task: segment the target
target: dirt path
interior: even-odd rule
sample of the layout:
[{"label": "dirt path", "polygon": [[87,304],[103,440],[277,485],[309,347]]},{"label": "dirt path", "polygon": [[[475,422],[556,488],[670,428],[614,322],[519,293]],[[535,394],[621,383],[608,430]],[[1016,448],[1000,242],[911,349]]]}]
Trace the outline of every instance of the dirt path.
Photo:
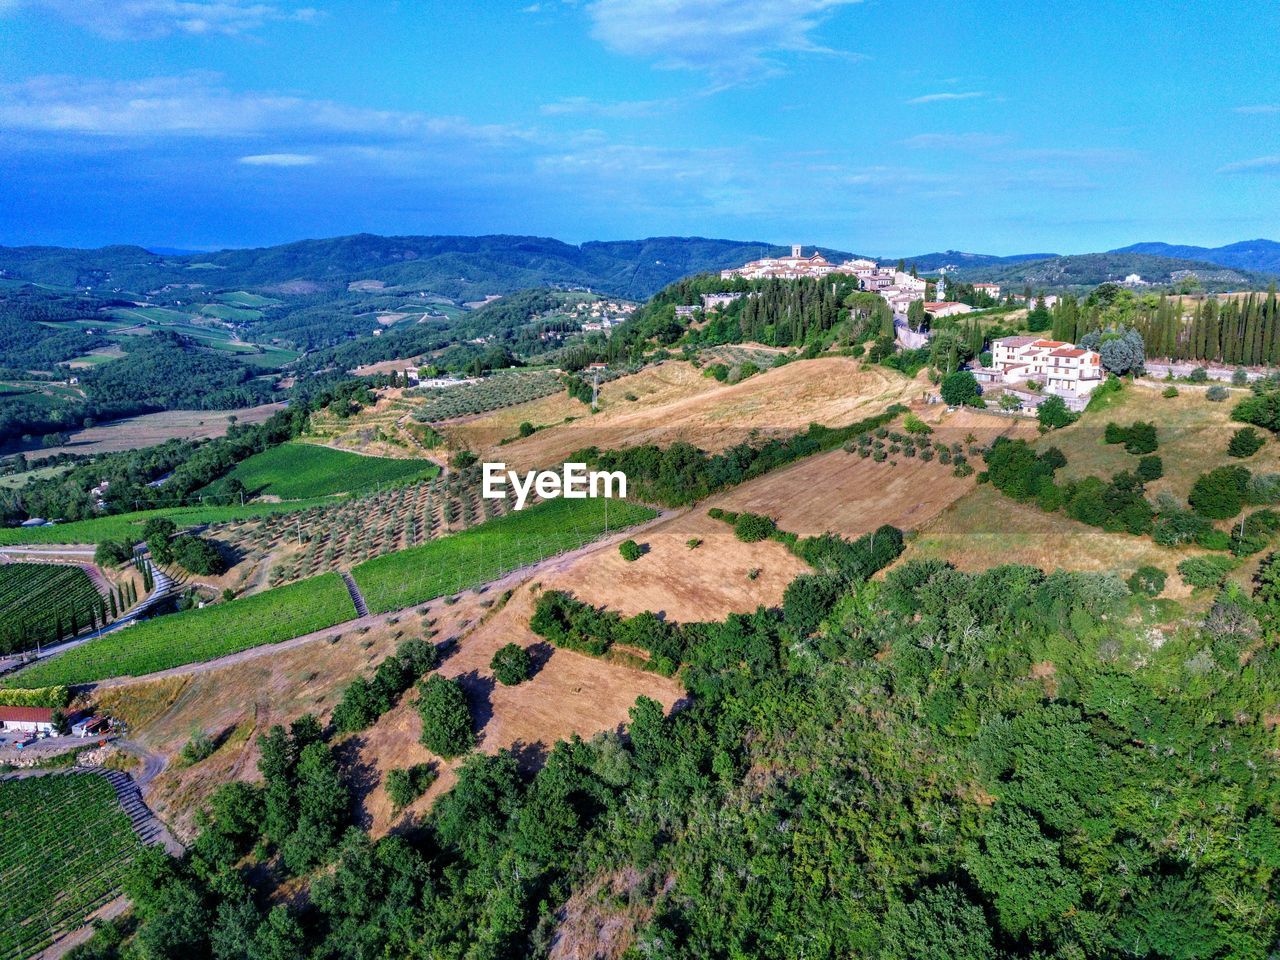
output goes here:
[{"label": "dirt path", "polygon": [[[403,616],[410,610],[436,608],[444,604],[444,596],[426,602],[386,613],[363,616],[311,633],[276,643],[251,648],[213,660],[184,665],[141,676],[117,677],[83,685],[77,685],[77,689],[86,692],[109,689],[146,681],[205,673],[323,640],[331,639],[349,631],[380,626]],[[532,577],[563,570],[579,558],[597,550],[609,547],[687,512],[690,508],[660,510],[658,516],[643,524],[631,527],[592,542],[574,550],[559,554],[537,563],[516,569],[500,578],[468,589],[484,589],[498,592],[515,587]]]}]

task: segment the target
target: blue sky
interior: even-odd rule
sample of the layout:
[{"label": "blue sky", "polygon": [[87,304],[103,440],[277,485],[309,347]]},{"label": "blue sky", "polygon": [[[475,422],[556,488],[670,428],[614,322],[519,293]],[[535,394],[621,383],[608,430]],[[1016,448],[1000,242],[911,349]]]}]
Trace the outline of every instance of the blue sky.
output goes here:
[{"label": "blue sky", "polygon": [[1280,237],[1280,67],[1274,53],[1280,8],[1275,2],[1150,2],[1046,4],[868,0],[397,0],[0,0],[0,242],[91,246],[117,242],[192,248],[257,245],[351,233],[523,233],[579,241],[685,234],[815,244],[885,256],[952,248],[983,252],[1085,252],[1151,239],[1211,245],[1260,236]]}]

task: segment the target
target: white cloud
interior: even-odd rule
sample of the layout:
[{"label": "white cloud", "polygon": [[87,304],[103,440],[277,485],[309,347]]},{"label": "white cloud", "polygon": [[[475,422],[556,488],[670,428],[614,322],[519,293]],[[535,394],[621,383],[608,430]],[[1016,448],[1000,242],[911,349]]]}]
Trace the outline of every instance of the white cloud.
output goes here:
[{"label": "white cloud", "polygon": [[1267,155],[1226,164],[1218,168],[1217,173],[1271,173],[1280,174],[1280,155]]},{"label": "white cloud", "polygon": [[924,95],[907,100],[908,104],[915,105],[939,102],[958,101],[985,97],[986,93],[979,91],[969,92],[943,92]]},{"label": "white cloud", "polygon": [[0,3],[0,14],[26,8],[54,15],[109,39],[154,39],[176,34],[199,35],[239,35],[254,31],[269,23],[286,21],[305,22],[317,19],[321,15],[315,8],[245,0],[8,0]]},{"label": "white cloud", "polygon": [[634,101],[599,101],[584,97],[570,97],[562,100],[542,105],[540,112],[546,116],[589,116],[613,119],[626,119],[653,116],[675,108],[682,102],[674,99],[665,99]]},{"label": "white cloud", "polygon": [[51,75],[0,86],[0,128],[15,131],[39,131],[107,137],[169,137],[246,138],[259,135],[319,138],[329,144],[345,141],[463,141],[502,144],[528,139],[528,133],[509,126],[473,124],[463,118],[353,107],[341,103],[259,92],[242,93],[228,89],[217,74],[198,72],[136,81],[108,81]]},{"label": "white cloud", "polygon": [[1255,104],[1251,105],[1243,105],[1233,108],[1233,112],[1244,114],[1271,114],[1280,113],[1280,104]]},{"label": "white cloud", "polygon": [[913,136],[901,141],[902,145],[913,149],[983,150],[1009,143],[1011,139],[1008,135],[1001,135],[973,132],[956,134],[950,133],[924,133]]},{"label": "white cloud", "polygon": [[860,0],[631,0],[594,0],[586,9],[592,21],[592,34],[614,52],[650,59],[663,68],[696,70],[708,73],[722,83],[736,82],[781,72],[780,54],[844,54],[819,44],[810,37],[837,9]]},{"label": "white cloud", "polygon": [[260,154],[243,156],[239,158],[238,163],[254,166],[294,167],[314,165],[321,160],[318,156],[310,154],[284,153],[275,153],[271,154]]}]

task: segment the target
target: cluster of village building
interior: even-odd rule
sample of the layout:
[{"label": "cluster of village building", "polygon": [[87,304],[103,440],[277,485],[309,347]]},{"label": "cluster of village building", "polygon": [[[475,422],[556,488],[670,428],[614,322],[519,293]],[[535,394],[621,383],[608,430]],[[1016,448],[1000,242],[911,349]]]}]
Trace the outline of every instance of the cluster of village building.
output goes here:
[{"label": "cluster of village building", "polygon": [[[792,245],[790,255],[764,258],[721,272],[721,279],[784,279],[817,278],[838,274],[857,276],[861,290],[879,294],[889,305],[896,315],[904,316],[913,302],[926,299],[927,281],[904,271],[881,266],[874,261],[860,258],[834,264],[817,252],[807,256],[803,255],[802,245]],[[966,313],[974,309],[969,305],[952,301],[936,300],[924,302],[925,312],[937,318]],[[987,293],[994,298],[1001,296],[999,284],[974,284],[975,289]],[[703,309],[712,309],[714,305],[707,303],[708,297],[704,297]],[[719,297],[733,295],[713,295]]]},{"label": "cluster of village building", "polygon": [[[1048,395],[1061,396],[1071,407],[1080,408],[1104,377],[1100,355],[1094,351],[1077,348],[1074,344],[1031,336],[1017,336],[993,340],[990,366],[974,361],[974,377],[983,383],[998,384],[1033,401]],[[853,259],[835,265],[817,252],[805,257],[801,245],[792,245],[790,255],[764,258],[721,272],[721,279],[784,279],[817,278],[838,274],[857,276],[861,290],[877,293],[888,303],[899,320],[900,335],[908,332],[903,319],[914,301],[926,299],[927,281],[901,270],[883,267],[868,259]],[[924,311],[935,319],[968,313],[975,309],[967,304],[943,300],[924,301]],[[677,307],[677,312],[689,315],[700,309],[708,312],[741,297],[742,293],[704,294],[700,308],[692,306]],[[993,283],[974,283],[974,290],[999,300],[1002,287]],[[1045,298],[1047,306],[1052,307],[1057,297]],[[927,339],[927,335],[916,334],[917,341]]]}]

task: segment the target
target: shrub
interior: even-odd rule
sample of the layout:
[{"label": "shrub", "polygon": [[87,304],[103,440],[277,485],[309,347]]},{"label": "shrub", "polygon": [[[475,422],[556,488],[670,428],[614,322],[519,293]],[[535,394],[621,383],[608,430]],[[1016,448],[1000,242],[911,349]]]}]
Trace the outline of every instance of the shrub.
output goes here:
[{"label": "shrub", "polygon": [[1198,556],[1185,559],[1178,564],[1177,571],[1186,583],[1194,588],[1216,587],[1222,582],[1235,565],[1235,561],[1227,557],[1217,556]]},{"label": "shrub", "polygon": [[1243,506],[1251,473],[1246,468],[1236,466],[1223,466],[1201,475],[1196,481],[1188,498],[1192,508],[1199,516],[1211,519],[1226,519],[1236,516]]},{"label": "shrub", "polygon": [[979,387],[976,379],[972,373],[966,370],[957,370],[944,377],[941,384],[940,392],[943,400],[950,406],[960,406],[968,404],[972,404],[978,400],[980,393]]},{"label": "shrub", "polygon": [[1166,573],[1158,567],[1147,565],[1138,568],[1128,579],[1127,583],[1131,591],[1136,594],[1141,594],[1153,597],[1161,593],[1166,583]]},{"label": "shrub", "polygon": [[1165,398],[1176,398],[1179,394],[1178,389],[1174,386],[1170,385],[1163,390],[1162,395]]},{"label": "shrub", "polygon": [[104,540],[97,545],[94,555],[94,560],[97,565],[103,567],[117,567],[129,562],[133,559],[133,546],[125,539],[118,540]]},{"label": "shrub", "polygon": [[387,794],[397,812],[410,804],[425,793],[437,777],[434,764],[429,762],[414,765],[406,769],[392,769],[387,773],[384,783]]},{"label": "shrub", "polygon": [[1113,422],[1108,423],[1104,431],[1104,441],[1109,444],[1123,444],[1127,452],[1137,455],[1152,453],[1158,446],[1156,427],[1152,422],[1138,421],[1128,427],[1122,427]]},{"label": "shrub", "polygon": [[1188,380],[1193,383],[1204,383],[1208,381],[1208,372],[1204,367],[1198,366],[1191,371],[1188,376]]},{"label": "shrub", "polygon": [[1239,367],[1232,373],[1232,384],[1238,386],[1246,386],[1249,382],[1248,372],[1243,367]]},{"label": "shrub", "polygon": [[1068,409],[1063,399],[1056,396],[1050,396],[1041,403],[1037,409],[1037,419],[1042,426],[1051,429],[1063,427],[1075,422],[1077,416]]},{"label": "shrub", "polygon": [[186,764],[191,765],[206,759],[215,752],[217,745],[213,738],[202,731],[194,734],[181,751],[181,757]]},{"label": "shrub", "polygon": [[1250,514],[1241,524],[1233,524],[1228,547],[1234,556],[1246,556],[1258,552],[1266,547],[1270,542],[1277,529],[1280,529],[1280,514],[1268,509],[1263,509]]},{"label": "shrub", "polygon": [[419,684],[420,698],[417,708],[422,720],[421,742],[431,751],[446,759],[465,753],[475,744],[472,729],[472,717],[465,693],[456,681],[434,674]]},{"label": "shrub", "polygon": [[1280,474],[1273,473],[1255,474],[1251,477],[1247,487],[1246,498],[1249,503],[1258,505],[1275,503],[1280,501]]},{"label": "shrub", "polygon": [[193,574],[215,576],[226,571],[226,563],[218,549],[208,540],[183,534],[171,542],[171,553],[173,561]]},{"label": "shrub", "polygon": [[524,421],[519,426],[518,430],[519,436],[523,438],[531,436],[535,432],[535,428],[532,423],[528,421]]},{"label": "shrub", "polygon": [[696,549],[702,545],[703,539],[694,537],[687,540],[686,543],[687,548],[691,550]]},{"label": "shrub", "polygon": [[1206,399],[1213,402],[1218,402],[1225,401],[1229,396],[1229,392],[1226,387],[1216,384],[1208,388],[1205,394]]},{"label": "shrub", "polygon": [[491,661],[491,667],[497,680],[504,685],[516,685],[528,679],[532,671],[532,660],[527,650],[515,643],[507,643],[496,651]]},{"label": "shrub", "polygon": [[1162,459],[1158,454],[1140,457],[1135,473],[1145,483],[1160,479],[1163,475],[1163,464]]},{"label": "shrub", "polygon": [[740,541],[748,543],[762,541],[770,537],[776,529],[776,523],[770,518],[761,514],[747,513],[741,513],[734,522],[734,534]]},{"label": "shrub", "polygon": [[624,560],[631,562],[639,559],[643,554],[643,549],[637,542],[632,539],[628,539],[619,544],[619,551]]},{"label": "shrub", "polygon": [[1250,457],[1259,451],[1265,443],[1264,438],[1252,427],[1243,427],[1233,433],[1228,445],[1227,451],[1230,456],[1241,459]]},{"label": "shrub", "polygon": [[1233,409],[1232,416],[1234,420],[1259,426],[1272,432],[1280,432],[1280,391],[1259,392],[1243,400]]},{"label": "shrub", "polygon": [[918,435],[927,435],[933,432],[932,428],[916,415],[909,412],[904,418],[903,423],[904,428],[909,434]]}]

